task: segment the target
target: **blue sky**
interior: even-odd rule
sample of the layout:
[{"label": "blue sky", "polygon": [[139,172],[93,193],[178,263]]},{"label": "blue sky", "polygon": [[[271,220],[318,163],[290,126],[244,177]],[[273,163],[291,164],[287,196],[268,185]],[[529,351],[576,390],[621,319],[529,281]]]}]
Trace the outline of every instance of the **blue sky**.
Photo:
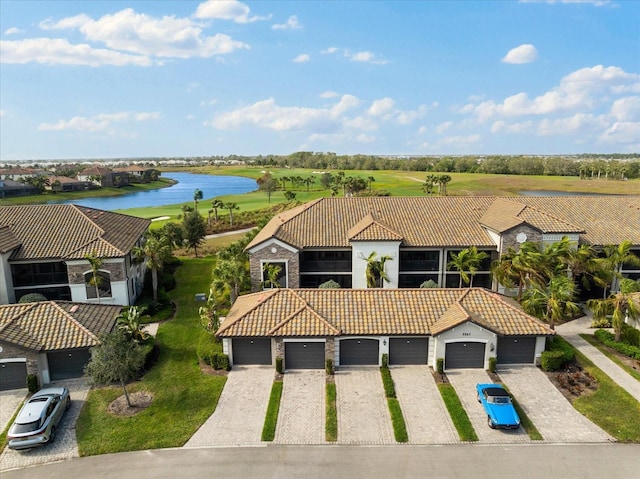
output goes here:
[{"label": "blue sky", "polygon": [[375,155],[640,153],[640,1],[630,0],[421,1],[108,1],[0,1],[0,160],[288,154],[299,150]]}]

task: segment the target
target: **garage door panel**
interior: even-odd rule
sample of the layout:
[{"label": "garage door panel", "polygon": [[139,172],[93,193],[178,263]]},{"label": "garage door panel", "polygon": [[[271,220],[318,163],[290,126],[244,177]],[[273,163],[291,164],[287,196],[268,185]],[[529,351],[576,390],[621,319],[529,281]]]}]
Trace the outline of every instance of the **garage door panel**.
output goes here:
[{"label": "garage door panel", "polygon": [[322,369],[326,366],[324,364],[325,356],[325,342],[285,342],[285,369]]},{"label": "garage door panel", "polygon": [[48,353],[47,356],[51,381],[80,377],[84,375],[84,369],[90,358],[90,353],[88,349],[80,349],[76,350],[68,350]]},{"label": "garage door panel", "polygon": [[445,351],[445,369],[472,368],[484,368],[485,343],[477,342],[458,342],[454,343],[447,343]]},{"label": "garage door panel", "polygon": [[424,338],[415,337],[411,338],[390,338],[389,343],[389,364],[396,365],[427,364],[428,354],[428,346],[429,338]]},{"label": "garage door panel", "polygon": [[340,365],[344,366],[357,365],[378,365],[379,361],[379,341],[376,339],[350,339],[340,341]]},{"label": "garage door panel", "polygon": [[271,342],[270,338],[232,338],[232,345],[233,365],[272,365]]},{"label": "garage door panel", "polygon": [[19,389],[26,388],[27,386],[26,382],[27,372],[26,361],[12,361],[10,362],[6,362],[0,363],[0,391],[4,390]]},{"label": "garage door panel", "polygon": [[536,337],[519,336],[521,337],[507,337],[499,338],[498,341],[497,360],[498,364],[534,364],[535,355]]}]

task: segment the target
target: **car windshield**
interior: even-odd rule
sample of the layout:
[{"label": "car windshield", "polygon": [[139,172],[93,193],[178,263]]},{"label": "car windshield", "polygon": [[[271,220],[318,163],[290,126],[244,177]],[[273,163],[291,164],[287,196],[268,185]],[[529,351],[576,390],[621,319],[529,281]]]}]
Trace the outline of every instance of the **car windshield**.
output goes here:
[{"label": "car windshield", "polygon": [[490,401],[496,404],[508,404],[509,402],[509,397],[499,396],[492,396],[494,397],[490,397]]},{"label": "car windshield", "polygon": [[40,422],[39,420],[27,423],[17,423],[14,425],[12,433],[17,434],[22,434],[37,431],[40,427]]}]

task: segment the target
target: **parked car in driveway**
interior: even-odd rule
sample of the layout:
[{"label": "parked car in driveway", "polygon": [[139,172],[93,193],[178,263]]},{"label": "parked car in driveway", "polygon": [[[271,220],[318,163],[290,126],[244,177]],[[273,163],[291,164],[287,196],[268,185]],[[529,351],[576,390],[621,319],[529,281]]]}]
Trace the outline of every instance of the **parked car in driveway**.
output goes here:
[{"label": "parked car in driveway", "polygon": [[29,398],[18,414],[8,433],[8,448],[13,449],[27,449],[43,445],[54,441],[56,436],[56,430],[64,414],[70,407],[71,401],[68,389],[64,387],[42,389]]},{"label": "parked car in driveway", "polygon": [[520,419],[513,405],[512,400],[508,392],[499,384],[477,384],[476,387],[478,400],[483,406],[487,415],[487,419],[489,427],[494,428],[517,429],[520,427]]}]

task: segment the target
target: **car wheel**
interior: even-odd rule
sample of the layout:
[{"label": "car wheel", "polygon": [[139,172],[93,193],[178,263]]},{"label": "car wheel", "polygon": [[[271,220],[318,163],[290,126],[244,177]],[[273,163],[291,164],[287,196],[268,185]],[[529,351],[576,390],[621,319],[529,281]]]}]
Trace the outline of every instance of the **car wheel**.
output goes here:
[{"label": "car wheel", "polygon": [[70,397],[67,397],[67,399],[65,407],[66,410],[69,410],[71,406],[71,401]]},{"label": "car wheel", "polygon": [[478,392],[477,395],[477,401],[480,402],[481,402],[481,400]]},{"label": "car wheel", "polygon": [[491,416],[487,416],[488,425],[491,429],[495,429],[495,426],[492,421],[490,417]]},{"label": "car wheel", "polygon": [[51,443],[55,442],[56,436],[56,428],[54,425],[51,430],[50,436],[48,442]]}]

